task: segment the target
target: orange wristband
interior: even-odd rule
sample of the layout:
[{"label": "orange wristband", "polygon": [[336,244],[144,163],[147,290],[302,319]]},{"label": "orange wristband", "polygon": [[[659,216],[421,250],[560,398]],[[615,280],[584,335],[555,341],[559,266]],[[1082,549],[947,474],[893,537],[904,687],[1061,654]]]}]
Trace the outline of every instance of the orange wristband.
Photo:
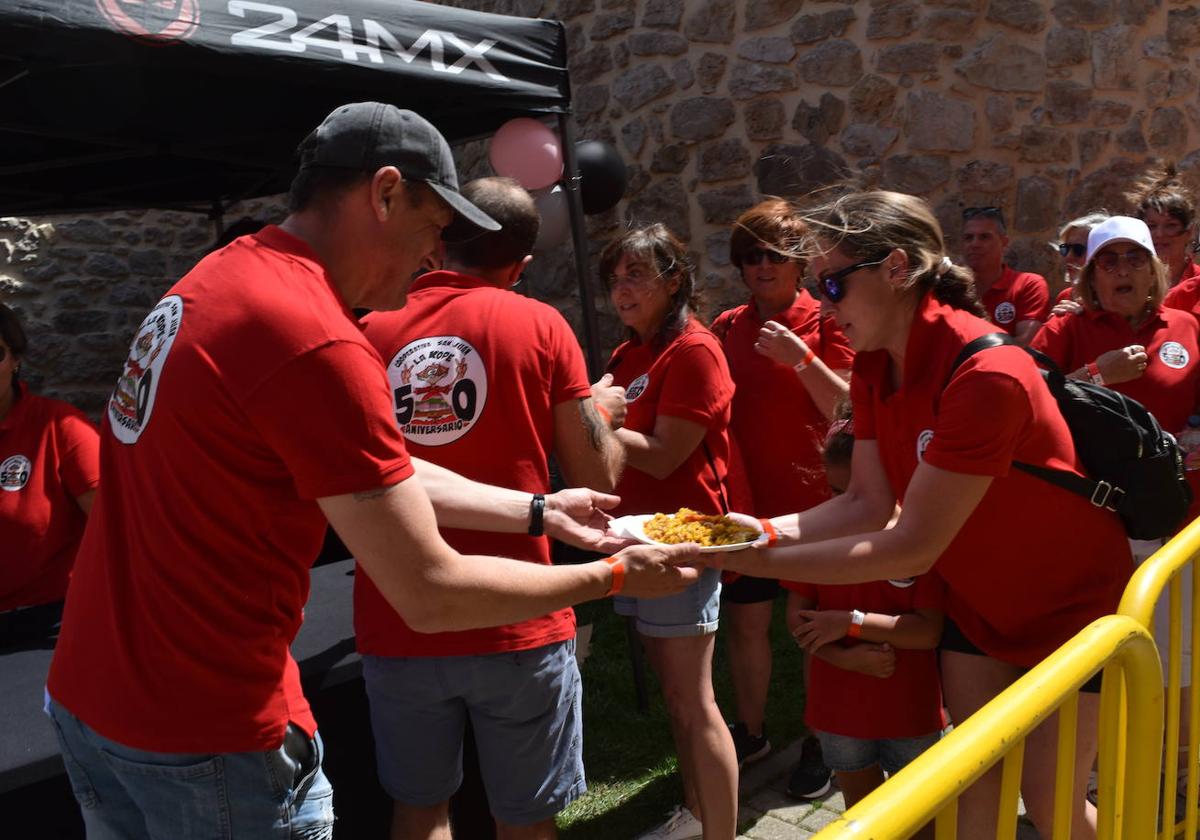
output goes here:
[{"label": "orange wristband", "polygon": [[612,579],[610,587],[604,597],[615,595],[621,592],[624,585],[625,571],[625,567],[623,559],[612,557],[604,558],[604,562],[609,563],[612,574]]},{"label": "orange wristband", "polygon": [[764,518],[760,518],[759,521],[763,528],[764,533],[768,536],[767,547],[772,547],[776,545],[778,541],[778,532],[769,519]]},{"label": "orange wristband", "polygon": [[594,405],[598,413],[608,426],[611,428],[612,424],[612,415],[606,407],[597,403]]},{"label": "orange wristband", "polygon": [[816,355],[814,350],[810,347],[802,360],[795,365],[794,369],[798,372],[802,371],[808,367],[815,358]]},{"label": "orange wristband", "polygon": [[847,629],[846,636],[850,638],[860,638],[862,629],[860,624],[851,623]]}]

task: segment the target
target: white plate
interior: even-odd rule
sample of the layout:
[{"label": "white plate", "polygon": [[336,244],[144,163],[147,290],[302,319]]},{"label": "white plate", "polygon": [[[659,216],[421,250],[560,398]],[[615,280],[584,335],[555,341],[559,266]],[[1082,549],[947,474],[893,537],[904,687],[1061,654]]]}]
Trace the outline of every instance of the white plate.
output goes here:
[{"label": "white plate", "polygon": [[[648,537],[643,530],[644,523],[653,518],[654,514],[643,514],[639,515],[628,515],[613,519],[609,524],[610,530],[616,534],[630,538],[649,545],[670,545]],[[724,545],[704,546],[699,549],[701,553],[708,553],[738,551],[753,545],[762,539],[763,531],[761,524],[757,518],[742,513],[728,513],[729,518],[737,523],[756,530],[760,536],[754,540]]]}]

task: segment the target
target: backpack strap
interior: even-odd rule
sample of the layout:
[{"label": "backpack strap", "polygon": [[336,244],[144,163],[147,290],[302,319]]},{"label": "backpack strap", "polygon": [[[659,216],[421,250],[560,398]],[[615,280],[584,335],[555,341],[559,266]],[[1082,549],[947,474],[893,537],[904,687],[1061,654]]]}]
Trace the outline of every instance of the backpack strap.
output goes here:
[{"label": "backpack strap", "polygon": [[[1068,471],[1038,466],[1014,460],[1012,466],[1061,488],[1086,498],[1094,505],[1116,512],[1125,494],[1124,490],[1105,481],[1097,481]],[[1007,333],[998,332],[983,335],[966,344],[954,361],[943,385],[943,391],[958,368],[976,353],[986,349],[1007,345],[1017,345],[1016,340]],[[1053,360],[1039,351],[1024,346],[1025,351],[1052,377],[1063,378],[1063,374]]]},{"label": "backpack strap", "polygon": [[1050,483],[1088,499],[1094,506],[1106,508],[1117,513],[1126,493],[1123,489],[1103,480],[1099,481],[1079,476],[1072,472],[1039,466],[1013,460],[1012,466]]},{"label": "backpack strap", "polygon": [[996,332],[983,335],[971,341],[964,346],[954,361],[943,385],[943,391],[959,367],[978,352],[987,349],[1007,345],[1013,345],[1017,343],[1012,336],[1004,332]]}]

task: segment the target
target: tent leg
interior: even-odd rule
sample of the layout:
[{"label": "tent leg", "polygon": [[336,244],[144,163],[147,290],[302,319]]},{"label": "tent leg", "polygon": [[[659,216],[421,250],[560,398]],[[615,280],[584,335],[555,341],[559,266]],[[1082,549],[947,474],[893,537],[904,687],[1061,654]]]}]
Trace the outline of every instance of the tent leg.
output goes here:
[{"label": "tent leg", "polygon": [[588,262],[587,240],[580,188],[580,179],[575,151],[574,129],[569,114],[559,114],[558,119],[563,148],[564,168],[564,183],[566,190],[571,223],[572,239],[583,323],[584,347],[591,381],[596,381],[602,375],[603,367],[600,353],[593,287]]}]

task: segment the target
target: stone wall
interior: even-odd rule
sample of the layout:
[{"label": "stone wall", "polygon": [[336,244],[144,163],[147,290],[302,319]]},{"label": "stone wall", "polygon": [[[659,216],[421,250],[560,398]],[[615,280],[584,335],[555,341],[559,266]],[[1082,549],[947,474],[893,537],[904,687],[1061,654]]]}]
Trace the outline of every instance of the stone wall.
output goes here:
[{"label": "stone wall", "polygon": [[700,256],[710,303],[715,311],[744,296],[728,263],[728,225],[737,214],[766,194],[801,196],[848,175],[863,184],[914,193],[932,201],[953,246],[960,232],[962,207],[995,203],[1005,209],[1011,233],[1010,261],[1058,280],[1062,269],[1048,245],[1062,221],[1093,209],[1125,210],[1122,193],[1149,158],[1166,157],[1193,167],[1200,114],[1195,47],[1200,44],[1200,5],[1158,0],[832,0],[558,0],[555,10],[568,24],[576,108],[583,135],[617,141],[631,166],[632,183],[620,211],[592,223],[606,232],[630,221],[664,220],[689,238]]},{"label": "stone wall", "polygon": [[[39,393],[68,400],[97,418],[127,355],[133,332],[160,296],[206,252],[217,236],[217,224],[201,214],[153,210],[99,214],[80,217],[57,216],[34,220],[0,217],[0,298],[18,311],[31,343],[22,365],[22,377]],[[229,223],[248,215],[274,222],[284,217],[281,203],[267,199],[233,206],[224,218]]]},{"label": "stone wall", "polygon": [[[630,222],[663,221],[689,239],[698,255],[709,316],[745,297],[727,256],[728,227],[735,215],[767,194],[800,196],[842,177],[925,196],[933,203],[953,244],[959,232],[961,207],[995,203],[1006,209],[1012,237],[1010,262],[1058,278],[1058,258],[1046,244],[1062,220],[1096,208],[1125,209],[1121,193],[1152,157],[1167,157],[1194,168],[1200,118],[1195,47],[1200,46],[1200,3],[1154,0],[577,0],[461,0],[453,5],[566,21],[578,134],[616,142],[630,168],[627,197],[615,210],[588,219],[592,255],[608,236]],[[153,301],[205,251],[216,231],[204,217],[150,211],[68,219],[0,220],[0,296],[21,310],[34,341],[24,368],[34,386],[96,412],[116,375],[132,330]],[[578,325],[579,303],[569,246],[538,256],[529,274],[528,292],[557,305]],[[488,173],[484,143],[457,150],[464,179]],[[226,218],[281,216],[277,201],[232,208]],[[607,350],[620,338],[620,328],[601,295],[602,337]]]}]

